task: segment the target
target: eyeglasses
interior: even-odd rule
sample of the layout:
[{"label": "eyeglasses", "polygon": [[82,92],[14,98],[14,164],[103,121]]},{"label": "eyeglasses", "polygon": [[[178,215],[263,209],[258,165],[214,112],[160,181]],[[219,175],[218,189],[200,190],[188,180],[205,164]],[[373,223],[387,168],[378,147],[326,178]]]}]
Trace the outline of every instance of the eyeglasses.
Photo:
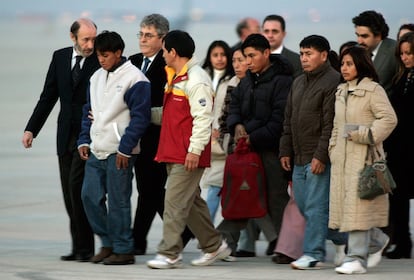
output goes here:
[{"label": "eyeglasses", "polygon": [[139,39],[143,38],[147,39],[151,39],[158,36],[158,37],[162,36],[158,34],[155,35],[151,33],[147,33],[139,32],[137,35],[137,36]]}]

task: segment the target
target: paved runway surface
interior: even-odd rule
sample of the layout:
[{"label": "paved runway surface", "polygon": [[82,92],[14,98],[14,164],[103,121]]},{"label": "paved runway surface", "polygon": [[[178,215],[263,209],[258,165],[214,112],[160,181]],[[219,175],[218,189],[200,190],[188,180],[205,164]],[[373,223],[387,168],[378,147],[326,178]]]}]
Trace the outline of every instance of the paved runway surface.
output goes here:
[{"label": "paved runway surface", "polygon": [[[4,94],[0,107],[0,191],[0,280],[60,280],[74,279],[78,280],[131,279],[251,279],[259,280],[264,279],[294,279],[321,280],[339,278],[347,279],[351,276],[337,275],[331,267],[323,270],[303,271],[292,270],[288,265],[275,265],[264,253],[268,243],[261,238],[257,243],[258,258],[242,258],[233,263],[220,262],[208,267],[191,267],[190,260],[198,256],[197,242],[193,241],[186,247],[183,256],[186,264],[183,269],[163,270],[154,270],[146,267],[145,262],[154,257],[157,245],[161,237],[161,221],[156,219],[149,235],[148,255],[136,257],[136,264],[125,266],[107,266],[100,264],[69,262],[60,261],[59,256],[70,252],[68,219],[65,212],[59,183],[55,142],[56,111],[54,111],[30,150],[24,150],[20,141],[25,124],[37,98],[37,93],[25,94],[19,91],[16,95]],[[360,279],[414,279],[414,260],[392,260],[384,259],[378,267],[369,270],[368,274],[356,276]],[[328,264],[332,265],[333,250],[332,244],[328,242]],[[12,85],[3,84],[3,92],[10,92]],[[41,82],[34,81],[37,92]],[[135,206],[136,191],[132,199]],[[98,239],[96,245],[98,249],[100,244]]]}]

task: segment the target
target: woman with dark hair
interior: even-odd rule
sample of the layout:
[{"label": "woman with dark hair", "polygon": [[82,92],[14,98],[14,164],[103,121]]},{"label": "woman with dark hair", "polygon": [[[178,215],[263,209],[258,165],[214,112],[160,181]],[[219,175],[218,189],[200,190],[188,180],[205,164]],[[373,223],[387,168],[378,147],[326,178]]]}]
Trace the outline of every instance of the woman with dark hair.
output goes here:
[{"label": "woman with dark hair", "polygon": [[383,147],[383,142],[390,134],[397,124],[397,118],[384,89],[378,82],[378,77],[368,52],[363,48],[356,46],[344,50],[340,57],[342,78],[343,82],[338,87],[335,100],[335,114],[332,133],[329,143],[329,153],[331,164],[329,227],[344,232],[348,232],[348,251],[346,257],[340,266],[335,269],[336,273],[347,274],[355,274],[366,273],[368,267],[376,266],[381,260],[382,252],[389,242],[389,237],[378,228],[388,225],[388,211],[389,205],[388,194],[381,195],[371,200],[366,200],[358,198],[358,180],[360,172],[366,164],[372,161],[368,154],[369,145],[374,145],[379,154],[385,158]]},{"label": "woman with dark hair", "polygon": [[232,59],[232,51],[228,44],[221,40],[216,40],[211,43],[208,48],[206,56],[203,63],[202,68],[206,70],[211,78],[213,83],[213,89],[217,90],[219,82],[223,80],[228,79],[234,76],[234,71],[233,67],[231,63]]},{"label": "woman with dark hair", "polygon": [[340,54],[346,49],[351,47],[359,45],[357,41],[354,41],[350,40],[352,41],[347,41],[341,44],[339,50],[339,54]]},{"label": "woman with dark hair", "polygon": [[223,176],[226,154],[219,142],[220,133],[219,130],[220,125],[218,120],[221,116],[228,85],[230,80],[234,75],[234,70],[232,64],[232,54],[231,49],[225,41],[217,40],[211,43],[208,49],[202,68],[208,73],[211,78],[215,95],[214,97],[213,112],[212,134],[211,143],[211,166],[205,170],[200,185],[208,188],[207,197],[206,199],[212,221],[214,222],[220,201],[220,193],[223,181]]},{"label": "woman with dark hair", "polygon": [[399,64],[399,71],[394,81],[393,88],[393,93],[390,97],[390,101],[398,117],[398,125],[387,140],[385,142],[385,146],[388,158],[388,165],[396,183],[397,187],[390,199],[390,223],[393,234],[393,240],[396,246],[393,250],[386,253],[387,257],[392,259],[411,258],[412,243],[409,228],[410,198],[414,198],[414,188],[412,184],[412,160],[414,153],[411,148],[412,142],[412,107],[414,103],[414,32],[410,32],[405,34],[398,40],[396,51],[396,57]]}]

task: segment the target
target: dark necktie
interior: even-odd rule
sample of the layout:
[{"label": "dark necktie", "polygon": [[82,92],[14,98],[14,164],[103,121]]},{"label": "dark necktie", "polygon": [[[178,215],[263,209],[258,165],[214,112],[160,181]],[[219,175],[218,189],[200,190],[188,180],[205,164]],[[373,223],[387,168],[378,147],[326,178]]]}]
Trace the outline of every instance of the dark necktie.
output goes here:
[{"label": "dark necktie", "polygon": [[79,82],[81,74],[80,62],[82,58],[82,56],[78,55],[76,57],[76,62],[72,70],[72,88],[75,88]]},{"label": "dark necktie", "polygon": [[147,71],[149,64],[151,61],[149,58],[145,57],[144,60],[144,65],[142,69],[142,73],[143,71],[144,75]]}]

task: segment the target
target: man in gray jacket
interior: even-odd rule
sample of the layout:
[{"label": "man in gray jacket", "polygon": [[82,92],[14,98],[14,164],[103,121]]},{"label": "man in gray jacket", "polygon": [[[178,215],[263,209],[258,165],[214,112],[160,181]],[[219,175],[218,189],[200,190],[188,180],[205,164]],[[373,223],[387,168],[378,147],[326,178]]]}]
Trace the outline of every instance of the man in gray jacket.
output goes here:
[{"label": "man in gray jacket", "polygon": [[355,32],[358,44],[366,49],[370,52],[376,70],[380,80],[380,83],[384,88],[389,96],[391,93],[392,80],[398,69],[398,65],[394,53],[396,45],[396,41],[388,37],[389,32],[389,28],[382,14],[371,10],[369,11],[364,11],[352,19],[352,21],[355,26]]}]

